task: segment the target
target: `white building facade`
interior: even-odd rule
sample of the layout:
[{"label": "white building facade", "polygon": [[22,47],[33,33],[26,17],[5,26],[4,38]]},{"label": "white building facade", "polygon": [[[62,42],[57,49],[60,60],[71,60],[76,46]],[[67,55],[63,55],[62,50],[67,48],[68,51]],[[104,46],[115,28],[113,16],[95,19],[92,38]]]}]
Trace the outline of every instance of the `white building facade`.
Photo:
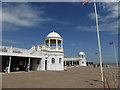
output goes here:
[{"label": "white building facade", "polygon": [[86,66],[86,54],[84,52],[80,52],[78,56],[80,57],[76,58],[64,58],[64,65],[71,66]]},{"label": "white building facade", "polygon": [[0,47],[0,56],[2,56],[2,70],[3,72],[6,67],[9,67],[9,72],[16,71],[25,71],[26,67],[26,65],[29,65],[30,70],[36,71],[43,70],[64,70],[64,65],[66,65],[66,63],[71,63],[71,65],[79,64],[81,66],[86,66],[86,57],[85,53],[81,52],[80,51],[79,58],[64,58],[64,52],[63,43],[63,39],[59,34],[55,32],[50,32],[44,40],[44,44],[42,45],[33,46],[29,49],[22,49],[13,47],[1,46]]},{"label": "white building facade", "polygon": [[43,59],[41,64],[42,64],[41,70],[64,70],[64,65],[63,64],[64,58],[63,43],[63,39],[58,33],[54,32],[50,33],[49,33],[45,39],[45,45],[42,46],[43,49],[41,50],[42,52],[42,58],[43,56],[42,60]]},{"label": "white building facade", "polygon": [[63,39],[59,34],[55,32],[52,32],[48,34],[44,41],[44,45],[31,46],[33,47],[31,48],[27,50],[28,49],[23,49],[11,47],[1,46],[0,49],[1,53],[0,51],[0,56],[2,56],[2,71],[7,67],[9,67],[9,72],[12,71],[24,71],[27,64],[30,65],[30,70],[35,70],[33,71],[42,70],[64,70],[64,63],[63,65],[64,60],[64,56],[63,43]]}]

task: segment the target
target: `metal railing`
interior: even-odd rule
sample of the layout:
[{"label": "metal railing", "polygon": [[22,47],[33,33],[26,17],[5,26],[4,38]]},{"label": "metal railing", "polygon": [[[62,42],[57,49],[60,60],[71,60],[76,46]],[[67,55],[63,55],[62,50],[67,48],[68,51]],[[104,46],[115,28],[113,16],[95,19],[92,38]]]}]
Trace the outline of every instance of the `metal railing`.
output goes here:
[{"label": "metal railing", "polygon": [[63,48],[61,47],[55,47],[51,46],[51,47],[43,45],[41,48],[42,50],[46,50],[51,51],[49,50],[54,51],[63,51]]},{"label": "metal railing", "polygon": [[27,49],[24,49],[12,47],[4,46],[0,46],[0,52],[5,53],[11,54],[10,53],[22,54],[25,55],[23,54],[27,55],[31,55],[30,54]]},{"label": "metal railing", "polygon": [[[104,70],[105,75],[106,73],[107,79],[108,80],[112,80],[109,82],[113,82],[112,83],[116,89],[119,88],[120,88],[119,84],[118,83],[118,79],[120,79],[120,77],[118,73],[113,72],[110,68],[105,67],[103,68]],[[117,67],[116,69],[118,69]]]}]

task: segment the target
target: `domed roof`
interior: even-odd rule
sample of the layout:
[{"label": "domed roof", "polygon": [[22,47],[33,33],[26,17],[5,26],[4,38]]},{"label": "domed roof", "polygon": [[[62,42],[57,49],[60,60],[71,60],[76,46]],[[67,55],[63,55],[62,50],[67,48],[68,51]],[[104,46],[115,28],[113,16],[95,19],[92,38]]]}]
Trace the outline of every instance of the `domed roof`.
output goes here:
[{"label": "domed roof", "polygon": [[47,35],[48,38],[53,37],[61,38],[61,37],[58,33],[54,32],[52,32]]},{"label": "domed roof", "polygon": [[79,55],[85,55],[85,53],[84,52],[80,52]]}]

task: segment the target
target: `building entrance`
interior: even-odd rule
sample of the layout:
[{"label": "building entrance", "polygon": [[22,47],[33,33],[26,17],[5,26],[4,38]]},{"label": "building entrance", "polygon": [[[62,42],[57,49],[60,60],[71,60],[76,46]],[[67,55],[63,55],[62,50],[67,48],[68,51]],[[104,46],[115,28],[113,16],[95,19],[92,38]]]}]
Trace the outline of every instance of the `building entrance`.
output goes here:
[{"label": "building entrance", "polygon": [[45,70],[47,70],[47,60],[45,60]]},{"label": "building entrance", "polygon": [[10,71],[25,71],[26,66],[28,63],[28,58],[26,57],[12,57],[11,64]]}]

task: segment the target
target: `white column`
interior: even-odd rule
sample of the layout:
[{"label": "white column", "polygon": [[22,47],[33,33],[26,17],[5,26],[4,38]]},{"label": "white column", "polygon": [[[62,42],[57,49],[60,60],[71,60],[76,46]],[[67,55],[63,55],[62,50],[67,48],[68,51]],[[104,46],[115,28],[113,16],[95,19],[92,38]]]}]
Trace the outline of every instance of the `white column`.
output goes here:
[{"label": "white column", "polygon": [[72,67],[73,65],[73,60],[72,62]]},{"label": "white column", "polygon": [[50,38],[49,40],[49,51],[50,49]]},{"label": "white column", "polygon": [[81,61],[79,59],[79,65],[81,65]]},{"label": "white column", "polygon": [[65,61],[65,65],[67,65],[67,61]]},{"label": "white column", "polygon": [[50,46],[50,38],[49,40],[49,48]]},{"label": "white column", "polygon": [[70,62],[72,61],[69,61],[69,67],[71,65]]},{"label": "white column", "polygon": [[29,72],[30,70],[30,56],[28,61],[29,67]]},{"label": "white column", "polygon": [[56,39],[56,48],[58,51],[58,39]]},{"label": "white column", "polygon": [[10,55],[9,61],[8,72],[9,73],[10,73],[10,69],[11,63],[11,57]]},{"label": "white column", "polygon": [[66,62],[65,60],[65,64],[66,66]]},{"label": "white column", "polygon": [[61,40],[61,46],[63,49],[63,40]]}]

